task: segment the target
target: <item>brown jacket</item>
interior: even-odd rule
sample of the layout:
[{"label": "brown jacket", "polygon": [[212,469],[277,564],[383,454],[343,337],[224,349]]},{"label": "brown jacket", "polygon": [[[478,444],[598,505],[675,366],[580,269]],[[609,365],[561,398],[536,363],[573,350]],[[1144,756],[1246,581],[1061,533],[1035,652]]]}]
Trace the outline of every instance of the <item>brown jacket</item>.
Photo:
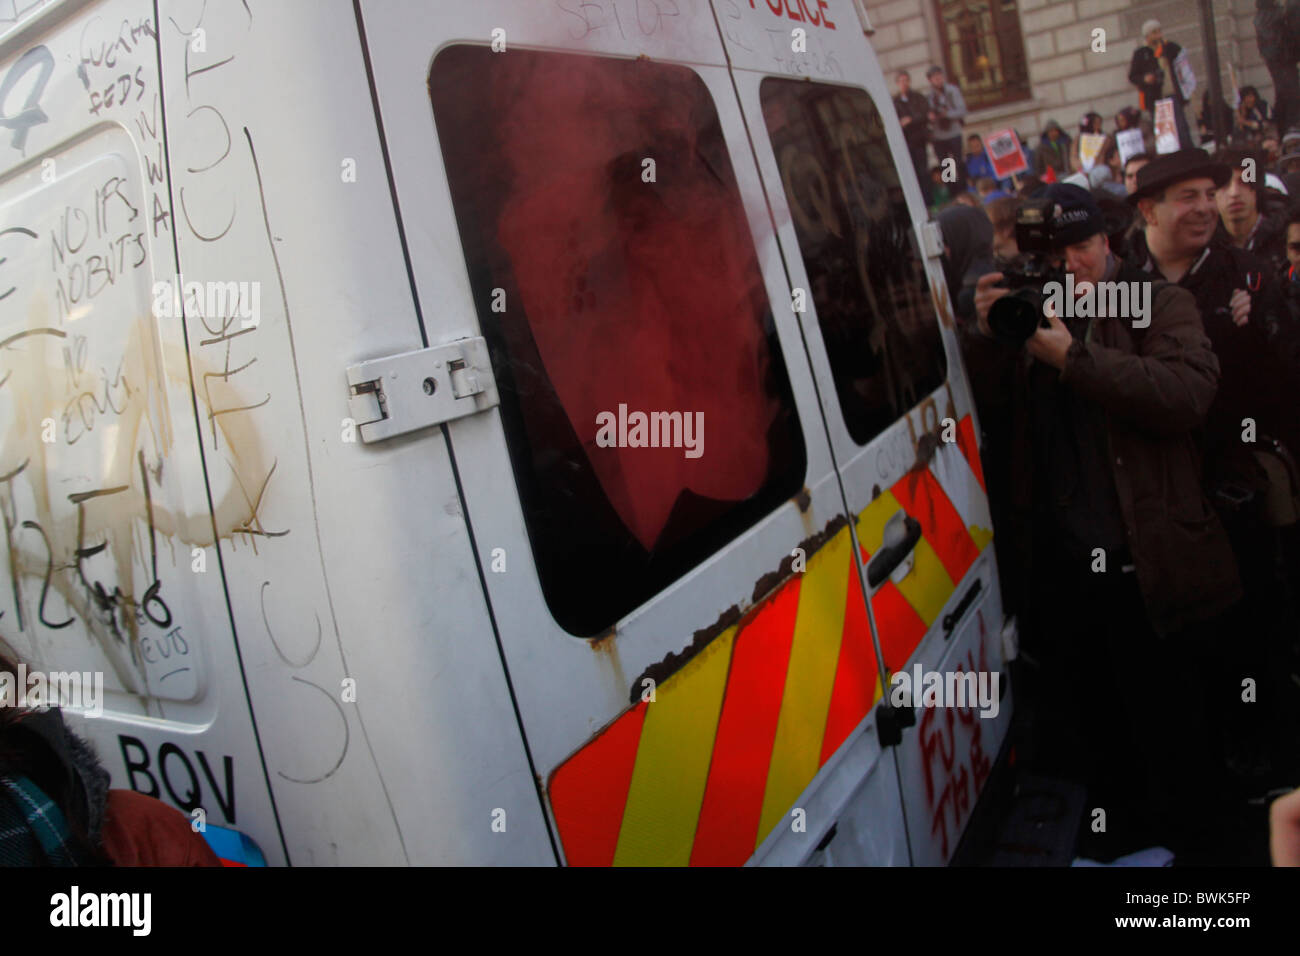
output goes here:
[{"label": "brown jacket", "polygon": [[221,866],[221,862],[202,836],[192,830],[190,819],[178,810],[150,796],[130,790],[113,789],[108,792],[102,834],[102,847],[115,866],[147,866],[192,867]]},{"label": "brown jacket", "polygon": [[[1099,405],[1105,417],[1108,452],[1129,545],[1152,626],[1163,635],[1173,633],[1224,611],[1241,597],[1242,591],[1227,535],[1202,489],[1200,464],[1193,433],[1204,419],[1217,390],[1219,368],[1192,295],[1176,286],[1153,282],[1150,327],[1135,331],[1129,319],[1093,318],[1085,338],[1071,345],[1060,380]],[[1010,547],[1003,550],[1031,562],[1032,466],[1025,387],[1028,357],[982,335],[973,323],[963,329],[965,356],[973,390],[986,414],[1009,416],[1011,467]],[[1112,279],[1135,282],[1150,278],[1140,271],[1123,265]],[[1028,575],[1012,575],[1026,587]]]}]

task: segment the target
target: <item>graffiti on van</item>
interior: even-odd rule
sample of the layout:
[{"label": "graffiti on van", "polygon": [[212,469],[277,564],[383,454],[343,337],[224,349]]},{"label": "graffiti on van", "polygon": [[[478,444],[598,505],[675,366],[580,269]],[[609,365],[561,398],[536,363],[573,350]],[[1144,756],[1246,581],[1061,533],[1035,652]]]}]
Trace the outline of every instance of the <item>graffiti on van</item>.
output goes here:
[{"label": "graffiti on van", "polygon": [[[0,83],[0,125],[12,130],[11,147],[21,152],[25,152],[28,133],[31,127],[48,122],[48,117],[39,105],[54,68],[54,58],[46,46],[37,46],[27,51],[14,62]],[[25,78],[31,71],[36,71],[35,79],[27,90],[26,98],[19,112],[11,113],[8,102],[12,93],[22,85]]]},{"label": "graffiti on van", "polygon": [[[721,28],[729,43],[752,54],[766,48],[775,71],[789,75],[844,79],[844,70],[822,37],[822,31],[838,29],[823,9],[825,4],[810,0],[730,0],[722,0],[718,5]],[[761,24],[756,21],[756,11],[764,8],[771,17],[763,16]],[[796,28],[803,31],[797,51],[793,32]]]},{"label": "graffiti on van", "polygon": [[[983,746],[982,723],[977,707],[924,708],[919,724],[919,737],[927,806],[930,815],[930,834],[939,837],[943,857],[949,856],[950,835],[955,837],[962,833],[968,816],[992,768],[991,758]],[[955,668],[958,672],[987,673],[986,633],[982,610],[979,614],[980,635],[978,667],[973,648],[967,651],[964,665]],[[959,753],[959,746],[965,743],[965,753]]]},{"label": "graffiti on van", "polygon": [[[165,236],[172,225],[161,138],[161,102],[154,75],[156,31],[150,18],[113,25],[92,17],[78,36],[78,54],[56,58],[45,46],[29,50],[9,68],[0,105],[6,124],[29,145],[26,133],[48,118],[37,102],[59,90],[59,127],[50,136],[68,143],[9,179],[3,195],[9,226],[0,233],[0,513],[3,519],[5,570],[0,609],[14,650],[33,657],[70,652],[88,637],[119,689],[143,699],[193,700],[200,688],[196,666],[183,627],[184,590],[193,586],[191,559],[221,539],[250,542],[288,529],[268,527],[263,504],[277,461],[264,455],[257,429],[239,410],[257,407],[262,396],[244,397],[236,375],[250,362],[206,350],[193,361],[193,377],[204,384],[196,403],[234,476],[212,492],[216,528],[203,498],[186,500],[179,482],[198,463],[177,457],[173,408],[190,408],[190,363],[181,341],[161,334],[149,307],[149,237]],[[125,126],[99,127],[91,136],[62,140],[84,93],[93,115],[109,105],[91,96],[124,75],[132,77],[137,144]],[[206,341],[225,338],[223,319],[203,315]],[[207,207],[184,194],[196,225]],[[14,113],[19,89],[28,91],[28,113]],[[146,181],[130,158],[138,147],[145,160]],[[207,140],[225,127],[221,119],[208,123]],[[210,165],[223,159],[220,136]],[[191,123],[211,118],[190,112]]]},{"label": "graffiti on van", "polygon": [[648,38],[655,35],[672,19],[681,15],[675,0],[555,0],[556,8],[573,19],[569,27],[569,36],[574,40],[582,40],[594,33],[608,29],[618,33],[620,39],[626,40],[629,34]]}]

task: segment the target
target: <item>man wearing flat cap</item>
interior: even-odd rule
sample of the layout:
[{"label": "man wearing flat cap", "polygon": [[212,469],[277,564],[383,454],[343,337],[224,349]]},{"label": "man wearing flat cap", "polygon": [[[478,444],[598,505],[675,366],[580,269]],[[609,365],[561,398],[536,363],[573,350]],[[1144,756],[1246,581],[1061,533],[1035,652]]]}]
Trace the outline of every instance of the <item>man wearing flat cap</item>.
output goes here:
[{"label": "man wearing flat cap", "polygon": [[[1201,758],[1203,703],[1199,695],[1209,641],[1195,631],[1237,601],[1241,590],[1226,536],[1202,492],[1194,434],[1216,393],[1219,369],[1190,292],[1118,261],[1109,249],[1104,216],[1088,192],[1070,184],[1049,187],[1051,260],[1062,263],[1068,293],[1059,310],[1046,298],[1040,326],[1022,346],[997,340],[987,317],[997,299],[1008,293],[998,272],[979,280],[975,301],[978,322],[964,330],[968,372],[982,412],[1008,421],[1012,508],[1005,530],[1012,553],[1023,555],[1025,650],[1042,663],[1036,767],[1077,775],[1089,786],[1090,806],[1109,807],[1106,834],[1085,834],[1085,852],[1107,857],[1158,842],[1178,851],[1192,848],[1205,826],[1185,811],[1191,791],[1198,812],[1214,801]],[[1105,287],[1124,288],[1143,314],[1099,314],[1084,299]]]}]

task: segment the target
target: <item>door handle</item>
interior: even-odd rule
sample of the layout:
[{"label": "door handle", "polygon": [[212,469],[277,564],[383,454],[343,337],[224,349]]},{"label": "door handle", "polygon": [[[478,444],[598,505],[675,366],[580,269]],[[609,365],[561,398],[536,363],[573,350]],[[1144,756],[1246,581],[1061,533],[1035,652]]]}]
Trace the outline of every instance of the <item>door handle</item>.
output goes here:
[{"label": "door handle", "polygon": [[921,537],[922,530],[920,523],[901,509],[886,522],[882,537],[882,547],[870,561],[867,568],[867,579],[869,587],[874,590],[884,582],[913,550]]}]

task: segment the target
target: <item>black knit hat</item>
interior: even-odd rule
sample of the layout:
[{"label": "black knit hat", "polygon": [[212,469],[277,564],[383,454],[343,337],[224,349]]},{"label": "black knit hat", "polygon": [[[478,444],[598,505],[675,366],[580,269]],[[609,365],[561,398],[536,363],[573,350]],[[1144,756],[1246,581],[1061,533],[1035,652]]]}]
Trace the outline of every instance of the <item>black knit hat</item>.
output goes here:
[{"label": "black knit hat", "polygon": [[1106,220],[1096,201],[1087,190],[1069,183],[1056,183],[1048,187],[1043,197],[1053,204],[1051,232],[1053,246],[1060,248],[1081,242],[1096,234],[1106,232]]}]

